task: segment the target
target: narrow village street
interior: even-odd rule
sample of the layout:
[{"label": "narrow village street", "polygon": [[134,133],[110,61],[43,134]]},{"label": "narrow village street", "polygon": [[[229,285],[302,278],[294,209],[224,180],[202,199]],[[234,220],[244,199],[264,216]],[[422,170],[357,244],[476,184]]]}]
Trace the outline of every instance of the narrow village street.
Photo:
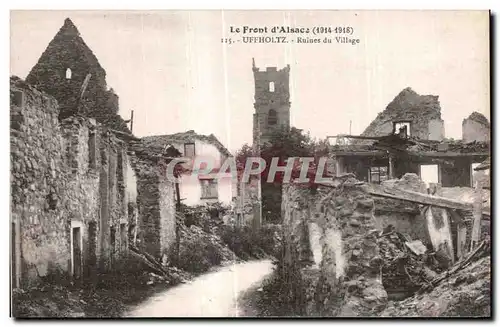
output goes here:
[{"label": "narrow village street", "polygon": [[156,295],[129,312],[126,316],[131,317],[235,317],[242,316],[243,311],[237,298],[246,290],[263,281],[264,278],[272,272],[272,262],[268,260],[258,260],[224,267],[216,271],[202,275],[186,284],[178,286]]}]

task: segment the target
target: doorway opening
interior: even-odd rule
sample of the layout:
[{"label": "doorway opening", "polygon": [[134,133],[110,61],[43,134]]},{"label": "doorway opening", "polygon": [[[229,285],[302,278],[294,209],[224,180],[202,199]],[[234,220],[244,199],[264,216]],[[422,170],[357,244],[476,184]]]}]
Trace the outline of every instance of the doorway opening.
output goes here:
[{"label": "doorway opening", "polygon": [[79,227],[72,227],[72,274],[74,279],[78,280],[82,278],[82,272],[83,266],[82,259],[82,233],[80,225]]},{"label": "doorway opening", "polygon": [[439,166],[436,164],[433,164],[429,165],[420,165],[420,177],[424,183],[425,183],[427,188],[429,188],[429,184],[432,183],[439,183]]}]

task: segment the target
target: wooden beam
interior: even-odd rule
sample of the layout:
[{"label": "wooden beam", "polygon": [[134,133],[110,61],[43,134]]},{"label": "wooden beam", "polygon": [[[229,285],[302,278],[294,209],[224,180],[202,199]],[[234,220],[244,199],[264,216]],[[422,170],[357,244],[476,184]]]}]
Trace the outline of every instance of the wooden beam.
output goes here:
[{"label": "wooden beam", "polygon": [[[398,194],[389,193],[385,193],[378,191],[370,190],[366,192],[372,195],[388,198],[410,202],[420,204],[443,208],[454,209],[471,212],[474,210],[473,205],[469,203],[466,203],[446,198],[435,196],[431,196],[426,194],[405,190],[399,190],[392,190]],[[490,211],[482,210],[481,213],[482,216],[490,216]]]},{"label": "wooden beam", "polygon": [[473,214],[474,219],[472,232],[471,236],[471,240],[470,249],[471,251],[476,247],[479,242],[481,225],[482,211],[482,183],[476,182],[475,193],[474,195]]},{"label": "wooden beam", "polygon": [[405,201],[426,205],[430,205],[436,207],[454,209],[469,211],[473,211],[473,205],[441,197],[432,196],[425,194],[411,191],[403,190],[394,190],[398,194],[391,194],[373,190],[369,190],[368,193],[372,195],[382,197]]},{"label": "wooden beam", "polygon": [[375,151],[338,151],[332,150],[332,153],[339,157],[346,156],[375,156],[379,157],[388,156],[388,153],[384,151],[379,151],[373,150]]},{"label": "wooden beam", "polygon": [[392,154],[390,155],[389,156],[389,179],[393,179],[395,175],[394,172],[394,158]]}]

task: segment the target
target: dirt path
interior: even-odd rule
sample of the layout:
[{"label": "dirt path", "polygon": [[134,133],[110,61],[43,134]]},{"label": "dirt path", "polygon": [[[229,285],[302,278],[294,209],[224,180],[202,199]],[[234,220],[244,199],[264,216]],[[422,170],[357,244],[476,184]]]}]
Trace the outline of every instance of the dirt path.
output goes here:
[{"label": "dirt path", "polygon": [[252,287],[256,287],[272,270],[272,263],[269,259],[232,265],[224,267],[217,271],[199,276],[188,283],[173,288],[154,296],[129,312],[126,316],[131,317],[234,317],[243,316],[252,311],[247,308],[240,308],[237,299],[242,293]]}]

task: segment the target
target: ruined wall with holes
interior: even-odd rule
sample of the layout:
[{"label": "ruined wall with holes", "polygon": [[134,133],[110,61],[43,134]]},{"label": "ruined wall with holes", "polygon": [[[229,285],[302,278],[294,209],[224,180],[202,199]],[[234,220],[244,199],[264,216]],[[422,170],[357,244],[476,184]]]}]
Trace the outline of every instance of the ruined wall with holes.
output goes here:
[{"label": "ruined wall with holes", "polygon": [[[58,32],[50,42],[36,64],[26,78],[26,82],[54,97],[58,101],[60,108],[60,118],[65,118],[79,112],[89,117],[95,118],[98,122],[116,130],[130,133],[124,120],[118,115],[119,109],[119,98],[112,88],[108,89],[106,82],[106,73],[96,57],[81,36],[77,28],[68,17]],[[87,76],[91,77],[87,82],[85,91],[82,97],[82,87]]]},{"label": "ruined wall with holes", "polygon": [[[430,95],[420,95],[410,88],[405,88],[390,102],[384,111],[380,112],[372,122],[361,135],[368,136],[384,136],[393,132],[393,122],[406,121],[411,122],[410,134],[421,139],[442,141],[445,135],[444,128],[444,122],[441,118],[441,110],[438,96]],[[355,143],[365,143],[363,141]]]},{"label": "ruined wall with holes", "polygon": [[346,175],[334,178],[328,187],[320,185],[317,189],[306,188],[299,184],[288,184],[283,187],[283,200],[282,207],[284,239],[284,251],[283,264],[287,270],[294,273],[287,278],[292,295],[299,303],[296,310],[307,316],[376,316],[387,304],[388,296],[400,291],[397,285],[382,282],[392,276],[382,270],[382,263],[394,258],[386,258],[388,244],[382,236],[392,230],[402,233],[407,240],[420,240],[429,249],[444,251],[453,262],[452,220],[441,209],[433,208],[427,213],[422,214],[418,205],[410,202],[372,196],[368,192],[374,190],[391,193],[399,189],[426,193],[425,184],[414,174],[408,174],[399,180],[392,180],[376,185],[361,182],[355,179],[353,175]]},{"label": "ruined wall with holes", "polygon": [[16,227],[16,251],[19,279],[22,286],[28,286],[42,279],[63,280],[73,275],[72,228],[80,228],[82,247],[81,269],[77,273],[78,277],[92,277],[99,268],[110,269],[112,254],[108,231],[110,226],[119,225],[121,217],[126,217],[126,208],[122,188],[124,177],[118,164],[114,169],[108,163],[117,161],[114,152],[123,150],[123,145],[92,119],[72,117],[58,121],[59,109],[56,100],[26,84],[18,78],[11,78],[11,218]]}]

